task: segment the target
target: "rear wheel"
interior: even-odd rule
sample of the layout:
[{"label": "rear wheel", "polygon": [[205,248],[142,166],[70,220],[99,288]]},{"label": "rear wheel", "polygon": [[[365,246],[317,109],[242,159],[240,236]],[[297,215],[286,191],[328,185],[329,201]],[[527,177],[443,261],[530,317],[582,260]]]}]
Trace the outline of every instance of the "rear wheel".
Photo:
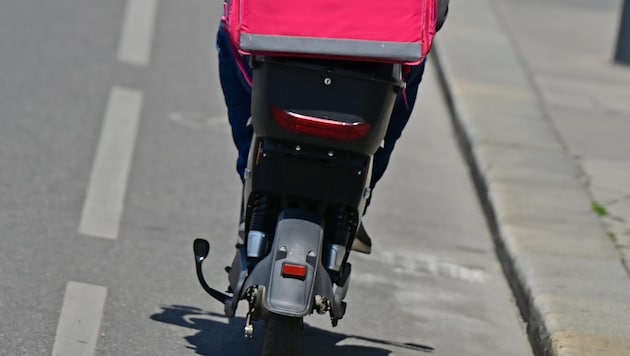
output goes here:
[{"label": "rear wheel", "polygon": [[301,328],[302,318],[296,317],[291,317],[270,313],[266,323],[266,330],[262,356],[293,356],[295,353],[295,346],[297,338]]}]

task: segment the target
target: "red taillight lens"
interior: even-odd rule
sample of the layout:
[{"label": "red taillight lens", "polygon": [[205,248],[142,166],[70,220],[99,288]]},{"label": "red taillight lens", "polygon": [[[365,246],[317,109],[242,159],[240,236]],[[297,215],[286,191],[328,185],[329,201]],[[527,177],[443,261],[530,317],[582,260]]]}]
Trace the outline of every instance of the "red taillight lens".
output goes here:
[{"label": "red taillight lens", "polygon": [[317,117],[289,111],[281,109],[276,107],[272,107],[272,114],[277,123],[285,129],[292,132],[306,135],[331,139],[340,141],[349,142],[364,138],[371,131],[371,124],[357,117],[350,120],[340,121]]},{"label": "red taillight lens", "polygon": [[282,274],[284,277],[288,277],[301,279],[305,279],[305,278],[307,274],[307,267],[303,265],[294,264],[288,263],[285,262],[282,267]]}]

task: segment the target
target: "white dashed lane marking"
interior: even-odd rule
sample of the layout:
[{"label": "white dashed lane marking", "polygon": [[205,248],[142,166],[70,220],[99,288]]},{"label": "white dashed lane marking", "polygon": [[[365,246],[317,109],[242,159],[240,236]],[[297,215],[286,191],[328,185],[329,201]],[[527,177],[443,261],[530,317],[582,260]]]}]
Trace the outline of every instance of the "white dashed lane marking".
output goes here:
[{"label": "white dashed lane marking", "polygon": [[158,0],[128,0],[124,19],[118,51],[118,60],[130,64],[145,66],[149,64],[153,39],[154,27],[158,4]]},{"label": "white dashed lane marking", "polygon": [[[391,266],[391,270],[397,273],[426,274],[454,279],[472,283],[486,283],[488,276],[484,270],[477,268],[473,268],[441,260],[436,256],[419,254],[421,253],[408,254],[389,251],[376,252],[379,261],[387,265]],[[358,258],[367,258],[362,254],[354,254]]]},{"label": "white dashed lane marking", "polygon": [[94,355],[100,327],[107,291],[105,287],[75,282],[70,281],[67,285],[64,299],[52,353],[53,356],[89,356]]},{"label": "white dashed lane marking", "polygon": [[79,230],[81,234],[104,238],[117,239],[127,185],[128,176],[130,171],[142,106],[143,96],[140,91],[117,87],[114,87],[110,94],[96,155],[91,174],[90,181],[83,209]]}]

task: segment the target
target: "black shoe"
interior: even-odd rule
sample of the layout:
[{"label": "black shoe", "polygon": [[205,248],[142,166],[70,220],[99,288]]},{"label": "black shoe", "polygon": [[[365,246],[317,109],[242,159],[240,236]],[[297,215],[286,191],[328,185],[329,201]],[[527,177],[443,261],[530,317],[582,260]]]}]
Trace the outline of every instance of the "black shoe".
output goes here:
[{"label": "black shoe", "polygon": [[352,251],[360,252],[366,254],[370,254],[372,246],[371,239],[367,233],[362,223],[360,223],[356,234],[351,247]]}]

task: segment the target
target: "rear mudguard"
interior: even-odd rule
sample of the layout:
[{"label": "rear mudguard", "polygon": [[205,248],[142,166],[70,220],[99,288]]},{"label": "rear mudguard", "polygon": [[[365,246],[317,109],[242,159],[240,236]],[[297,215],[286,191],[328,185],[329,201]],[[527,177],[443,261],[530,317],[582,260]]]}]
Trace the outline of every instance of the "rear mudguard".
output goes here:
[{"label": "rear mudguard", "polygon": [[[239,293],[243,293],[253,286],[257,286],[259,290],[257,303],[263,309],[259,311],[264,315],[268,312],[295,317],[302,317],[311,313],[314,305],[315,295],[319,295],[333,302],[334,296],[331,281],[326,270],[321,264],[321,255],[323,243],[323,230],[320,217],[302,209],[287,209],[282,212],[279,217],[272,247],[269,254],[260,262],[256,266],[240,288]],[[284,262],[306,266],[307,271],[305,278],[286,277],[282,275],[282,269]]]},{"label": "rear mudguard", "polygon": [[229,271],[229,275],[228,277],[231,289],[234,297],[226,300],[224,307],[224,312],[227,317],[234,317],[237,309],[238,303],[243,297],[242,293],[244,292],[243,286],[248,275],[248,266],[246,248],[243,246],[238,248]]}]

